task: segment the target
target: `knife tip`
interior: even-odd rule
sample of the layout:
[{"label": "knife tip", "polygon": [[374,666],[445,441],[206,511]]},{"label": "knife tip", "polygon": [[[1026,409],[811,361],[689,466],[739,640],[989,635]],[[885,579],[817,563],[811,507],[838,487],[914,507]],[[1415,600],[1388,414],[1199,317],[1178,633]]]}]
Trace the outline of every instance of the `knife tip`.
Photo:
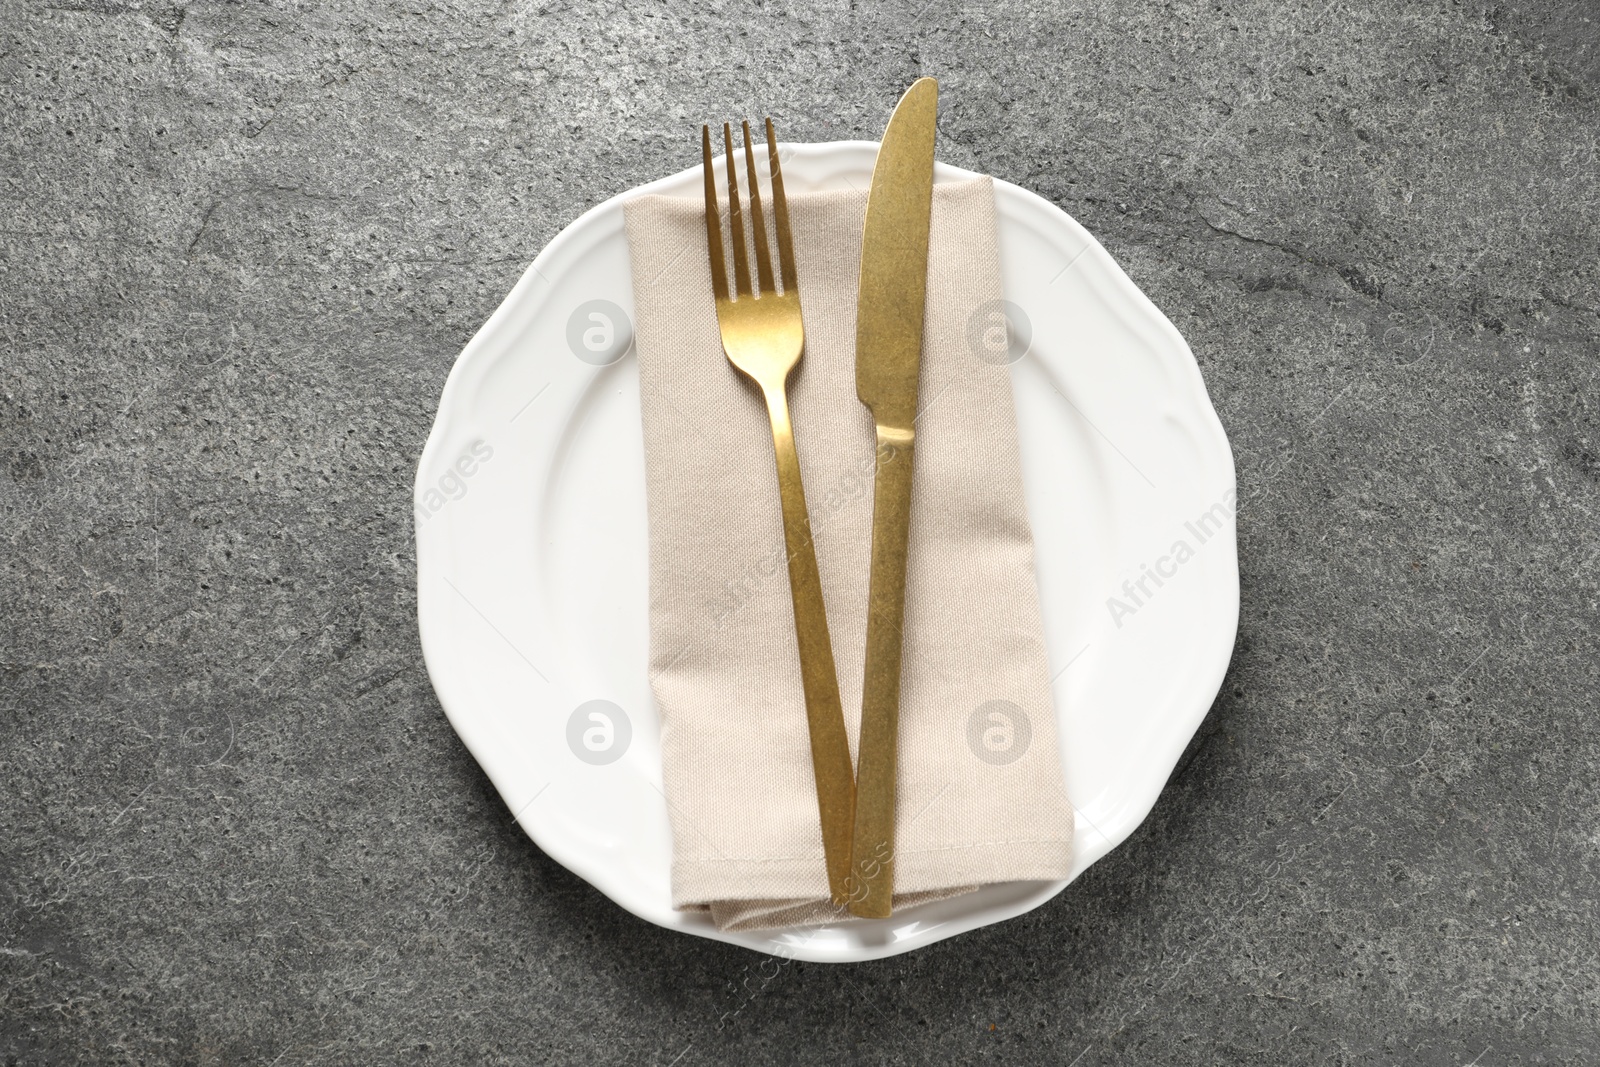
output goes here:
[{"label": "knife tip", "polygon": [[932,77],[920,77],[905,91],[896,106],[895,111],[931,108],[937,108],[938,94],[938,80]]}]

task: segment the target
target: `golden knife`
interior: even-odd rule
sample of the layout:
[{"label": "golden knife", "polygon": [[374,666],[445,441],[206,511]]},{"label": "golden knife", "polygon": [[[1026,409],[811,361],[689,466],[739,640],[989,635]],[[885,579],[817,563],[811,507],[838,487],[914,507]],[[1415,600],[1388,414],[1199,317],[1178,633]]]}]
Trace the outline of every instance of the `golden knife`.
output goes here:
[{"label": "golden knife", "polygon": [[898,729],[904,595],[912,483],[912,462],[923,324],[937,110],[937,81],[921,77],[905,93],[888,122],[874,169],[863,229],[857,312],[856,363],[858,397],[874,414],[877,446],[865,666],[850,880],[850,911],[857,916],[880,918],[891,915],[893,897]]}]

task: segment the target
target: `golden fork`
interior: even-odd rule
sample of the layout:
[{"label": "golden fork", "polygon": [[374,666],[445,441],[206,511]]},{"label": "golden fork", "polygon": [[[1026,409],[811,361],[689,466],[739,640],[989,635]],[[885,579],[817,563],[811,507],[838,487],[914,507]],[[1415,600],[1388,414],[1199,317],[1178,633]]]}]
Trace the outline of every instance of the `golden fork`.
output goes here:
[{"label": "golden fork", "polygon": [[708,250],[721,341],[729,362],[762,390],[773,434],[795,625],[811,743],[821,829],[831,898],[837,906],[847,903],[855,786],[820,580],[786,396],[787,379],[803,353],[804,334],[791,231],[774,128],[769,118],[766,127],[772,199],[782,290],[776,289],[748,122],[742,124],[759,292],[752,292],[743,212],[730,127],[724,123],[728,202],[734,265],[734,293],[730,296],[708,126],[701,127]]}]

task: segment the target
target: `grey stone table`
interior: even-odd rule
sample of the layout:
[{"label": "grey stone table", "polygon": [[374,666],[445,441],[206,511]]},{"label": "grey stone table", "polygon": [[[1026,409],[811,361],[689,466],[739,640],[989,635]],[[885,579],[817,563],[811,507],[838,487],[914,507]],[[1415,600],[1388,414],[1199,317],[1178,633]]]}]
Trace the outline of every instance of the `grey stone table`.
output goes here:
[{"label": "grey stone table", "polygon": [[[0,1064],[819,1063],[1580,1063],[1600,1059],[1600,651],[1600,376],[1600,9],[1578,0],[1116,2],[663,4],[363,2],[191,3],[8,0],[0,10],[0,504],[4,510],[0,835]],[[875,137],[900,90],[921,72],[943,79],[942,157],[1036,189],[1091,228],[1191,342],[1235,450],[1241,489],[1242,628],[1224,690],[1149,820],[1132,839],[1043,909],[911,955],[845,969],[789,963],[658,930],[622,912],[527,841],[446,722],[424,672],[416,634],[410,480],[450,363],[545,241],[592,203],[693,162],[701,120],[773,112],[793,140]]]}]

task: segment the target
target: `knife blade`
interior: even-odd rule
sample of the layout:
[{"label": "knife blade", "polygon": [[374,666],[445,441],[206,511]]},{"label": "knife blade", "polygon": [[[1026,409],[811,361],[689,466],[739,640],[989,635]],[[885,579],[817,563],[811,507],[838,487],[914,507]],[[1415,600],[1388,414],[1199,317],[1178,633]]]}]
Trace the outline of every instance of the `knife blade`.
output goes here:
[{"label": "knife blade", "polygon": [[877,441],[866,651],[849,892],[850,911],[857,916],[880,918],[891,915],[893,898],[898,734],[903,612],[912,482],[912,462],[923,327],[938,90],[935,78],[920,78],[906,91],[889,120],[874,168],[863,230],[857,310],[856,365],[858,398],[873,412]]}]

